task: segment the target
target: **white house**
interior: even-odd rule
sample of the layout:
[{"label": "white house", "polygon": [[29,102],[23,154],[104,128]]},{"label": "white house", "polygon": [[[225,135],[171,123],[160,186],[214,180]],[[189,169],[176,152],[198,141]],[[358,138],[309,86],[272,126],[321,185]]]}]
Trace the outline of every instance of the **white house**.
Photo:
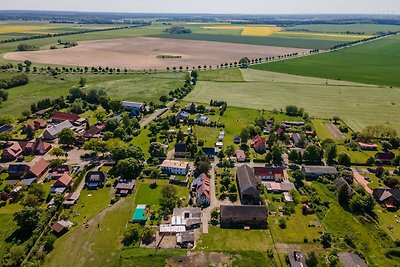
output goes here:
[{"label": "white house", "polygon": [[73,125],[67,120],[56,125],[47,127],[44,133],[43,134],[44,139],[48,140],[52,140],[57,138],[58,134],[64,129],[68,128],[72,129],[73,127]]},{"label": "white house", "polygon": [[208,125],[211,123],[210,119],[202,114],[199,114],[195,119],[195,123],[197,124]]},{"label": "white house", "polygon": [[189,164],[190,163],[186,162],[171,160],[164,160],[162,164],[161,165],[161,170],[165,173],[176,175],[186,175],[189,169]]}]

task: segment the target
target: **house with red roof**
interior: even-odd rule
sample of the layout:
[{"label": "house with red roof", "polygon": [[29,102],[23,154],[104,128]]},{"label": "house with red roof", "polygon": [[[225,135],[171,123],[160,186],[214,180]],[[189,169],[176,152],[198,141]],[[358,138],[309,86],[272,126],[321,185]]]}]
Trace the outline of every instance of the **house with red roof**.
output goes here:
[{"label": "house with red roof", "polygon": [[279,182],[282,182],[284,178],[284,169],[281,167],[254,167],[254,173],[257,178],[263,180],[267,180]]},{"label": "house with red roof", "polygon": [[251,145],[252,143],[252,146],[257,153],[261,153],[261,154],[266,152],[266,139],[262,137],[258,134],[252,139]]},{"label": "house with red roof", "polygon": [[105,125],[103,124],[98,124],[89,128],[83,135],[83,137],[88,139],[93,138],[99,138],[101,133],[104,131],[105,127]]},{"label": "house with red roof", "polygon": [[63,193],[71,188],[73,180],[71,176],[68,174],[64,173],[52,186],[51,191],[51,193]]},{"label": "house with red roof", "polygon": [[374,144],[365,143],[361,142],[358,142],[358,144],[362,150],[378,150],[378,145]]},{"label": "house with red roof", "polygon": [[64,121],[68,121],[72,123],[73,124],[81,118],[79,115],[73,113],[56,111],[57,112],[54,112],[51,118],[51,121],[54,123],[60,123]]},{"label": "house with red roof", "polygon": [[10,146],[4,149],[3,148],[3,152],[1,156],[2,159],[12,161],[12,160],[16,160],[18,157],[22,155],[23,151],[23,150],[19,143],[17,142],[13,142]]},{"label": "house with red roof", "polygon": [[50,143],[45,142],[40,138],[36,138],[35,140],[27,142],[19,142],[23,150],[23,153],[26,155],[43,155],[47,153],[47,152],[51,150],[52,146]]},{"label": "house with red roof", "polygon": [[29,122],[24,125],[24,128],[28,128],[29,127],[33,130],[35,130],[44,129],[46,126],[47,125],[45,121],[41,119],[36,119],[34,120]]},{"label": "house with red roof", "polygon": [[62,166],[57,166],[54,168],[53,169],[51,173],[51,179],[56,180],[60,178],[63,174],[67,174],[69,175],[71,170],[69,165],[60,165]]},{"label": "house with red roof", "polygon": [[41,158],[37,161],[30,167],[29,172],[29,176],[33,177],[38,178],[42,177],[46,172],[47,171],[49,166],[49,162],[48,162],[42,158]]},{"label": "house with red roof", "polygon": [[237,160],[237,162],[245,162],[246,160],[246,156],[244,151],[240,149],[236,151],[235,154],[234,154]]},{"label": "house with red roof", "polygon": [[194,180],[192,184],[192,188],[196,195],[196,200],[197,204],[205,205],[209,205],[210,203],[210,179],[206,174],[202,173]]}]

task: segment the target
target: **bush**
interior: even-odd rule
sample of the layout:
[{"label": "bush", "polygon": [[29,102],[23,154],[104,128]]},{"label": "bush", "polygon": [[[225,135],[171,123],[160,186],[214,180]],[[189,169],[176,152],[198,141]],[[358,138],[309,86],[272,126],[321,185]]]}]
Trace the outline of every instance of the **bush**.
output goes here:
[{"label": "bush", "polygon": [[284,218],[280,218],[279,221],[279,226],[281,229],[285,229],[286,227],[286,219]]}]

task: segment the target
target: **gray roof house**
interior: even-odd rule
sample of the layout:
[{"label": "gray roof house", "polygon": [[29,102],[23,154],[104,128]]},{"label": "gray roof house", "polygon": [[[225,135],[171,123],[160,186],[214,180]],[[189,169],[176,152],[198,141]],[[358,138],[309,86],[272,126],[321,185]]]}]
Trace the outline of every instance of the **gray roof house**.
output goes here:
[{"label": "gray roof house", "polygon": [[137,110],[141,112],[144,111],[146,105],[144,104],[146,103],[134,102],[126,101],[122,101],[122,106],[123,104],[124,109],[128,111]]},{"label": "gray roof house", "polygon": [[331,166],[303,166],[302,169],[305,174],[306,177],[311,178],[316,178],[322,175],[331,175],[338,174],[338,172],[336,168]]},{"label": "gray roof house", "polygon": [[47,127],[44,133],[43,134],[44,139],[48,140],[52,140],[57,138],[58,134],[64,129],[69,128],[73,128],[73,126],[70,121],[67,120],[52,126]]},{"label": "gray roof house", "polygon": [[258,182],[253,170],[250,166],[246,165],[241,165],[237,170],[236,176],[237,180],[240,198],[243,205],[258,205],[260,200],[260,193],[257,187]]}]

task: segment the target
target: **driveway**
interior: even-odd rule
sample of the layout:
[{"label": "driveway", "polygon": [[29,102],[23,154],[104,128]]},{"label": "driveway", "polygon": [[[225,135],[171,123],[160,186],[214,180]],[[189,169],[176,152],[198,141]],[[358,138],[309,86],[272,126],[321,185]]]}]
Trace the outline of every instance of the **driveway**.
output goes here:
[{"label": "driveway", "polygon": [[177,101],[175,98],[174,100],[167,103],[165,108],[160,109],[156,110],[147,118],[140,122],[141,127],[143,127],[147,125],[151,122],[156,118],[166,112],[169,108],[170,107]]}]

